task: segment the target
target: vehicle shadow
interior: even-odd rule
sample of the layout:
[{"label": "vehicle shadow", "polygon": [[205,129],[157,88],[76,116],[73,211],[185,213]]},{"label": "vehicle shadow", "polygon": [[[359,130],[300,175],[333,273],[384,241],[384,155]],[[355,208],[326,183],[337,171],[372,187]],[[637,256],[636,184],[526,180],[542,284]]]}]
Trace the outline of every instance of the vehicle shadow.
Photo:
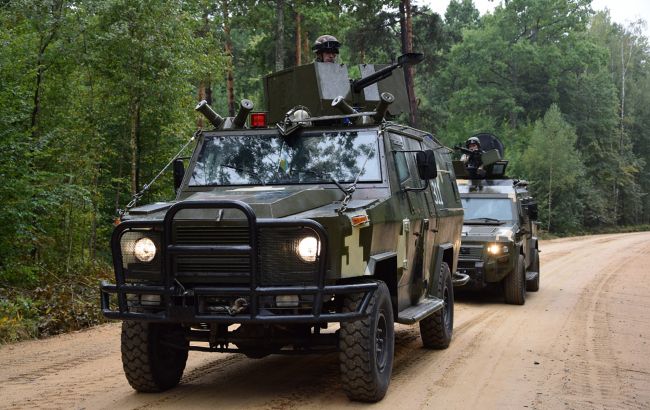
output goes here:
[{"label": "vehicle shadow", "polygon": [[460,302],[465,304],[474,305],[504,304],[505,300],[502,287],[499,283],[495,285],[490,285],[483,289],[479,290],[465,290],[461,288],[454,288],[454,294],[455,302]]}]

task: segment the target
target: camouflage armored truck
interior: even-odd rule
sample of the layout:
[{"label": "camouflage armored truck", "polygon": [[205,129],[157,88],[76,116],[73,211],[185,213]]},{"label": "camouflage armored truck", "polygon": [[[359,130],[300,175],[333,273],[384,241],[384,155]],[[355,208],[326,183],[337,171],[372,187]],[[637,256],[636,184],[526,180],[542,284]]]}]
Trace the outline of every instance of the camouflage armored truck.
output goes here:
[{"label": "camouflage armored truck", "polygon": [[273,353],[313,353],[339,351],[342,385],[351,400],[379,401],[388,389],[394,356],[394,323],[413,324],[418,322],[424,347],[439,349],[450,345],[453,323],[453,280],[464,280],[456,271],[462,225],[462,209],[451,163],[451,151],[426,132],[385,121],[404,109],[403,79],[390,73],[419,57],[407,55],[388,67],[361,66],[364,78],[351,83],[345,65],[314,63],[275,73],[264,79],[268,112],[251,114],[252,102],[244,100],[236,117],[222,118],[203,101],[198,107],[215,129],[201,132],[186,171],[181,161],[175,162],[176,199],[132,208],[123,217],[111,236],[116,283],[101,283],[103,315],[123,321],[121,344],[124,371],[131,386],[141,392],[163,391],[179,384],[190,349],[211,352],[239,352],[256,359]]},{"label": "camouflage armored truck", "polygon": [[534,292],[539,290],[540,273],[539,252],[537,233],[537,204],[528,192],[526,181],[508,178],[505,173],[508,161],[499,159],[503,156],[503,145],[494,135],[485,133],[472,136],[480,140],[481,151],[478,163],[484,169],[483,178],[470,178],[469,173],[463,170],[464,165],[454,160],[454,166],[457,171],[458,184],[465,213],[458,270],[470,276],[470,280],[460,289],[482,289],[491,284],[502,284],[506,303],[520,305],[525,303],[526,291]]}]

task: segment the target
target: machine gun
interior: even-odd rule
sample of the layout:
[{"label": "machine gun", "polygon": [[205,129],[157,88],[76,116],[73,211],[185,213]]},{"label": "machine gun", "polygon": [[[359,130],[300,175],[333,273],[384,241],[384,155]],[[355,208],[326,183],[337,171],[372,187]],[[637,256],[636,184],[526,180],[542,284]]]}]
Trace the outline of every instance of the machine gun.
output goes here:
[{"label": "machine gun", "polygon": [[359,79],[353,81],[351,85],[352,89],[355,93],[358,93],[365,88],[382,80],[392,75],[393,71],[396,69],[406,65],[414,65],[419,63],[424,60],[424,55],[421,53],[405,53],[399,57],[397,62],[381,69],[378,71],[366,77]]}]

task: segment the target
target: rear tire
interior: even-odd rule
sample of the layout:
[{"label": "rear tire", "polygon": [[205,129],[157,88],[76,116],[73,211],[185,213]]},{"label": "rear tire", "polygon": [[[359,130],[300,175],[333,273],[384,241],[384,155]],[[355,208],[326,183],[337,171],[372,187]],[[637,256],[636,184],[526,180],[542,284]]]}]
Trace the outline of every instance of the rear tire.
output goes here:
[{"label": "rear tire", "polygon": [[[388,388],[392,371],[394,351],[394,325],[393,310],[389,291],[385,283],[379,282],[379,286],[372,297],[368,307],[370,314],[367,318],[351,322],[342,322],[339,337],[340,352],[339,356],[342,385],[345,392],[350,400],[369,402],[377,402],[383,398]],[[355,311],[363,295],[345,295],[344,300],[343,312]]]},{"label": "rear tire", "polygon": [[526,290],[532,292],[538,292],[540,284],[540,279],[539,252],[537,249],[533,249],[531,252],[532,263],[531,264],[530,271],[538,273],[535,279],[530,281],[526,281]]},{"label": "rear tire", "polygon": [[160,392],[174,387],[179,383],[187,361],[189,344],[185,337],[183,329],[180,325],[169,325],[153,323],[130,321],[124,321],[122,325],[121,342],[122,361],[125,375],[132,388],[139,392]]},{"label": "rear tire", "polygon": [[518,255],[517,264],[515,268],[504,280],[504,289],[505,301],[507,304],[522,305],[525,303],[526,288],[525,269],[525,260],[523,255]]},{"label": "rear tire", "polygon": [[421,338],[425,348],[436,349],[444,349],[448,347],[452,339],[453,329],[454,293],[450,269],[444,261],[441,265],[436,296],[443,299],[444,305],[442,309],[427,317],[419,322]]}]

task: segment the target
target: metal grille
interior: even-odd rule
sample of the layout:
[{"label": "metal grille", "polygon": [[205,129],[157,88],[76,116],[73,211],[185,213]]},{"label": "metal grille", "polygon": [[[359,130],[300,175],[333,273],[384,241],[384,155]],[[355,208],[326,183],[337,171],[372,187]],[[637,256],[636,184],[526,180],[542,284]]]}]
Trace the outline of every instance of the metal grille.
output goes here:
[{"label": "metal grille", "polygon": [[[248,284],[250,280],[250,257],[245,255],[217,255],[213,256],[184,254],[175,256],[173,265],[176,278],[185,284],[198,283],[216,285]],[[248,227],[242,224],[235,225],[229,224],[221,224],[205,221],[190,223],[175,223],[172,242],[178,245],[244,245],[249,243]]]},{"label": "metal grille", "polygon": [[[297,285],[316,285],[318,278],[318,262],[304,262],[297,256],[297,247],[300,240],[307,236],[316,236],[311,229],[299,227],[274,227],[260,230],[258,238],[258,271],[260,275],[260,286]],[[174,257],[174,267],[175,277],[186,284],[195,283],[208,283],[212,285],[227,284],[248,284],[250,280],[250,257],[241,255],[220,255],[210,256],[200,255],[179,255]],[[176,223],[174,227],[173,242],[179,245],[243,245],[249,243],[248,226],[219,224],[203,226],[196,224],[188,225]]]},{"label": "metal grille", "polygon": [[464,260],[472,260],[481,259],[483,251],[483,246],[461,246],[460,250],[459,259]]},{"label": "metal grille", "polygon": [[298,257],[297,250],[299,241],[308,236],[316,236],[312,230],[300,227],[292,227],[290,228],[272,228],[260,230],[258,258],[260,265],[258,269],[261,274],[261,282],[262,286],[283,285],[316,285],[318,278],[318,262],[305,262]]},{"label": "metal grille", "polygon": [[248,226],[227,225],[223,226],[211,225],[182,225],[176,224],[175,229],[174,240],[176,244],[185,245],[210,244],[221,244],[225,245],[240,244],[249,244]]}]

